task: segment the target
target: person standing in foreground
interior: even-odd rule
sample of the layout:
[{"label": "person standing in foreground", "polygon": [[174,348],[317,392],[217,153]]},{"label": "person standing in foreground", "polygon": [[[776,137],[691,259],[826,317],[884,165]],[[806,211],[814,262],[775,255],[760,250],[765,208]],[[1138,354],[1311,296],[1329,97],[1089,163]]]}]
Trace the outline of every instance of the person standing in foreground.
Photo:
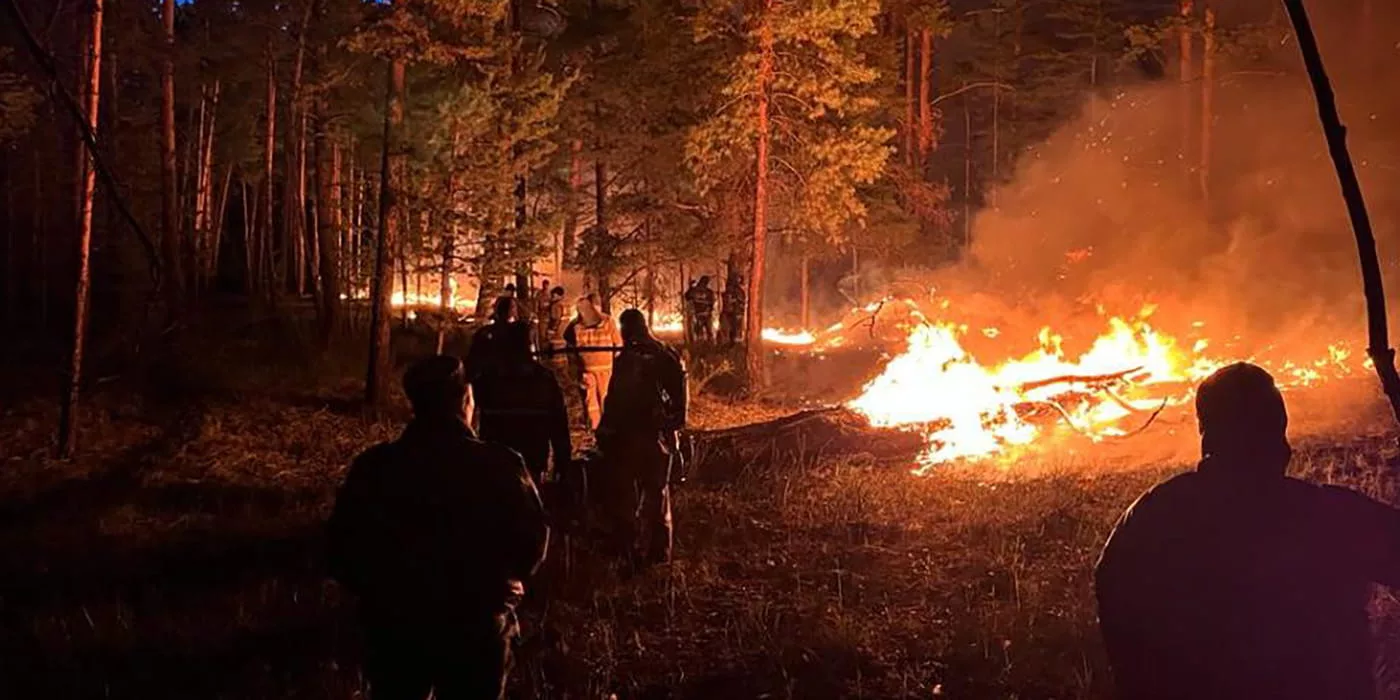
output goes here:
[{"label": "person standing in foreground", "polygon": [[355,459],[337,498],[327,534],[331,575],[357,597],[367,645],[366,673],[374,700],[424,700],[431,693],[439,700],[502,698],[511,663],[511,644],[518,631],[514,610],[524,593],[524,585],[545,558],[549,533],[539,495],[520,456],[505,447],[477,441],[465,423],[466,376],[460,360],[439,354],[415,365],[405,374],[404,385],[415,415],[399,439],[372,447]]},{"label": "person standing in foreground", "polygon": [[581,383],[586,418],[590,430],[597,431],[613,370],[613,363],[616,351],[612,349],[623,344],[618,329],[612,318],[599,310],[597,294],[591,293],[577,300],[578,315],[565,331],[565,339],[568,347],[577,349],[581,372]]},{"label": "person standing in foreground", "polygon": [[571,442],[569,418],[563,394],[552,372],[532,358],[528,327],[518,324],[505,333],[502,339],[500,360],[494,371],[477,379],[472,388],[479,409],[479,435],[482,440],[507,446],[522,456],[537,485],[542,483],[549,469],[551,452],[556,470],[563,469],[571,458]]},{"label": "person standing in foreground", "polygon": [[1202,384],[1195,399],[1204,456],[1197,469],[1152,488],[1126,511],[1110,537],[1097,566],[1095,581],[1102,631],[1120,698],[1225,700],[1238,698],[1372,700],[1376,695],[1367,607],[1372,583],[1400,586],[1400,511],[1344,488],[1318,485],[1284,476],[1291,457],[1285,404],[1269,373],[1256,366],[1239,362],[1218,371]]},{"label": "person standing in foreground", "polygon": [[[643,565],[669,562],[672,554],[672,522],[670,504],[670,480],[673,461],[679,457],[678,437],[686,422],[688,391],[684,363],[675,351],[652,336],[641,311],[630,308],[619,317],[624,348],[616,363],[597,439],[607,465],[598,478],[606,500],[606,516],[620,553]],[[643,542],[638,549],[639,533]]]}]

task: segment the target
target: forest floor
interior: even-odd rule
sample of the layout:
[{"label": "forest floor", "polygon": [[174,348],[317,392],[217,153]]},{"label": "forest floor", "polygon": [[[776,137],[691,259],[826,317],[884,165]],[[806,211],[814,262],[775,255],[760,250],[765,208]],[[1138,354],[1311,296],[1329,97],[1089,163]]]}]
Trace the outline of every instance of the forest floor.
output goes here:
[{"label": "forest floor", "polygon": [[[813,452],[718,483],[687,483],[676,493],[677,552],[674,564],[625,580],[579,540],[556,541],[547,601],[528,602],[513,695],[524,698],[1099,698],[1111,688],[1095,622],[1091,580],[1093,562],[1116,517],[1141,491],[1187,464],[1104,469],[1090,455],[1032,471],[943,469],[923,478],[860,454],[831,457]],[[0,418],[0,696],[19,698],[350,698],[364,695],[352,601],[325,577],[321,548],[323,526],[347,463],[359,450],[397,434],[400,423],[362,418],[352,378],[357,361],[308,363],[279,375],[270,357],[233,345],[166,364],[135,387],[125,378],[99,384],[92,392],[79,455],[61,463],[45,456],[57,413],[50,399],[5,400]],[[1396,485],[1379,437],[1357,433],[1301,444],[1296,471],[1316,479],[1350,484],[1393,500]],[[1400,669],[1400,600],[1379,594],[1374,607],[1383,669]],[[697,418],[711,427],[739,421],[732,407],[700,400]],[[1400,694],[1400,676],[1381,671],[1386,698]],[[781,406],[752,406],[738,415],[773,415]]]}]

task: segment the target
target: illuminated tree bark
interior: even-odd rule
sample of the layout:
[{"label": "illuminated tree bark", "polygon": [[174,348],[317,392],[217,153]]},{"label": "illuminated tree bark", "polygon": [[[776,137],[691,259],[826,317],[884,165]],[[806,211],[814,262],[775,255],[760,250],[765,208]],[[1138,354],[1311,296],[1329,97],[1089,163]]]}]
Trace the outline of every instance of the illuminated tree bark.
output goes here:
[{"label": "illuminated tree bark", "polygon": [[166,291],[171,313],[177,313],[184,303],[183,248],[181,244],[176,184],[176,151],[174,79],[175,25],[175,0],[162,0],[162,21],[164,33],[164,53],[161,66],[162,95],[161,100],[161,201],[162,219],[161,248],[166,272]]},{"label": "illuminated tree bark", "polygon": [[1204,11],[1202,72],[1199,176],[1201,193],[1204,200],[1209,202],[1212,153],[1213,117],[1213,103],[1215,83],[1215,67],[1216,39],[1214,34],[1216,17],[1214,8],[1207,6]]},{"label": "illuminated tree bark", "polygon": [[382,148],[379,199],[379,222],[371,297],[371,330],[370,353],[366,384],[366,403],[379,409],[387,401],[391,371],[390,344],[394,259],[400,226],[397,197],[402,156],[398,151],[395,141],[403,122],[404,111],[403,100],[406,68],[404,58],[394,58],[390,66],[386,98],[387,104]]},{"label": "illuminated tree bark", "polygon": [[759,62],[757,80],[755,199],[748,295],[745,358],[748,381],[751,387],[760,388],[766,383],[765,360],[762,339],[763,315],[763,292],[765,277],[765,259],[768,205],[769,153],[771,126],[769,119],[770,93],[774,77],[774,36],[772,26],[773,0],[765,0],[759,28]]},{"label": "illuminated tree bark", "polygon": [[[66,385],[61,406],[58,436],[58,454],[62,459],[71,456],[77,444],[80,392],[91,289],[91,249],[93,208],[97,169],[90,146],[80,172],[81,196],[77,253],[77,270],[72,342]],[[102,41],[103,37],[104,0],[93,0],[85,61],[84,115],[88,131],[95,136],[98,127],[100,108]]]}]

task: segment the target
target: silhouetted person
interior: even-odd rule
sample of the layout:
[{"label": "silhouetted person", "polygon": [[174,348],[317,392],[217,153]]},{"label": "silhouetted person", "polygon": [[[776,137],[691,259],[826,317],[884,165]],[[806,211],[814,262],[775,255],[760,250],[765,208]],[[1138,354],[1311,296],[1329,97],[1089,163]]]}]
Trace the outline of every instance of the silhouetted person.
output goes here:
[{"label": "silhouetted person", "polygon": [[692,334],[696,342],[714,343],[714,325],[715,293],[710,287],[710,277],[702,276],[694,287],[687,292],[686,299],[692,321]]},{"label": "silhouetted person", "polygon": [[1195,471],[1176,476],[1150,490],[1125,512],[1105,547],[1095,574],[1100,622],[1120,698],[1299,699],[1351,700],[1376,698],[1367,611],[1370,583],[1400,584],[1400,512],[1347,489],[1313,484],[1284,476],[1292,452],[1286,437],[1287,412],[1271,375],[1256,366],[1240,363],[1221,369],[1202,384],[1195,398],[1204,457]]},{"label": "silhouetted person", "polygon": [[746,293],[743,286],[743,277],[737,274],[730,277],[722,294],[723,331],[722,336],[725,343],[731,346],[741,343],[744,337],[744,323],[746,312]]},{"label": "silhouetted person", "polygon": [[563,468],[571,457],[571,444],[569,418],[563,394],[553,373],[533,359],[527,328],[519,325],[508,328],[501,340],[501,358],[495,370],[478,378],[473,384],[479,415],[479,434],[481,439],[510,447],[522,456],[536,483],[542,483],[549,466],[552,451],[555,468]]},{"label": "silhouetted person", "polygon": [[404,388],[413,406],[414,418],[397,440],[375,446],[354,459],[329,522],[329,561],[332,575],[357,597],[367,645],[366,670],[374,700],[424,700],[432,691],[439,700],[501,698],[511,662],[510,644],[517,631],[514,610],[528,580],[545,557],[548,533],[539,496],[520,456],[503,446],[477,441],[465,424],[466,377],[459,359],[436,355],[411,367],[404,377]]},{"label": "silhouetted person", "polygon": [[641,311],[630,308],[619,316],[624,349],[617,358],[597,439],[607,463],[593,480],[602,490],[609,529],[620,554],[634,557],[642,564],[662,563],[671,560],[672,528],[669,485],[673,459],[678,458],[678,434],[685,426],[688,400],[685,369],[678,353],[652,336]]},{"label": "silhouetted person", "polygon": [[469,383],[474,383],[476,378],[493,370],[500,358],[502,339],[508,329],[521,324],[518,318],[518,302],[513,296],[504,296],[496,299],[488,323],[474,332],[465,362],[467,376]]},{"label": "silhouetted person", "polygon": [[591,293],[577,300],[578,314],[565,330],[566,346],[577,349],[577,357],[580,368],[580,383],[586,419],[590,430],[596,430],[600,420],[612,373],[616,350],[610,349],[622,345],[616,324],[611,317],[601,311],[596,293]]},{"label": "silhouetted person", "polygon": [[547,278],[542,280],[539,289],[534,292],[530,301],[532,306],[531,322],[536,334],[536,345],[542,349],[547,346],[548,340],[545,330],[547,324],[550,304],[550,283]]}]

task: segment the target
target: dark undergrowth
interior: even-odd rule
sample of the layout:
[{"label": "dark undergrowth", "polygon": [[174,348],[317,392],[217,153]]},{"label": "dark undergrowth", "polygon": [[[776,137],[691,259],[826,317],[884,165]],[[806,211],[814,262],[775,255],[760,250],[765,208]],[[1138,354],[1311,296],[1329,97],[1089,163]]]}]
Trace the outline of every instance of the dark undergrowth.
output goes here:
[{"label": "dark undergrowth", "polygon": [[[1116,516],[1140,491],[1181,466],[1104,471],[1089,460],[1019,476],[1012,470],[947,469],[922,478],[867,456],[798,453],[724,483],[688,483],[677,493],[678,553],[674,565],[625,580],[578,535],[557,538],[548,570],[528,603],[513,693],[523,698],[1106,698],[1110,685],[1096,630],[1091,589],[1092,563]],[[92,387],[80,455],[63,463],[46,457],[56,411],[48,398],[6,401],[0,426],[0,698],[351,698],[363,693],[352,602],[324,577],[320,533],[345,465],[357,451],[397,433],[394,417],[371,421],[356,403],[359,353],[311,350],[315,342],[284,337],[278,353],[250,340],[173,350],[161,373],[151,368]],[[1303,445],[1296,469],[1314,478],[1351,484],[1393,501],[1394,483],[1378,438],[1339,438]],[[1400,696],[1400,603],[1378,594],[1374,613],[1382,651],[1379,675],[1388,697]],[[701,403],[701,419],[717,423],[733,409]]]}]

